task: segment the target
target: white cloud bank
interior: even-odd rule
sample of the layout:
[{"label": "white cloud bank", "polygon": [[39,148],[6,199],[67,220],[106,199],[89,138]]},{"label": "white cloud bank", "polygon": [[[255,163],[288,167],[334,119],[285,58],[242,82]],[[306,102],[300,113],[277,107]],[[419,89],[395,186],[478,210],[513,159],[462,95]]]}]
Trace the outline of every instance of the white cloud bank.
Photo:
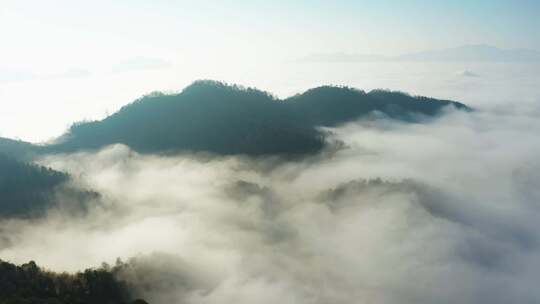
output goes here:
[{"label": "white cloud bank", "polygon": [[382,120],[362,121],[333,130],[338,138],[348,144],[348,149],[298,162],[282,162],[274,159],[222,158],[203,155],[188,155],[172,157],[139,155],[122,146],[112,146],[96,153],[83,153],[46,158],[42,163],[73,173],[76,186],[98,190],[103,195],[84,216],[53,209],[42,221],[13,220],[0,223],[1,258],[20,263],[31,259],[54,270],[73,270],[137,256],[124,274],[134,285],[137,293],[152,303],[475,303],[539,303],[540,291],[536,287],[540,270],[540,235],[537,224],[540,208],[540,123],[533,112],[467,112],[453,112],[434,122],[423,124],[404,124]]}]

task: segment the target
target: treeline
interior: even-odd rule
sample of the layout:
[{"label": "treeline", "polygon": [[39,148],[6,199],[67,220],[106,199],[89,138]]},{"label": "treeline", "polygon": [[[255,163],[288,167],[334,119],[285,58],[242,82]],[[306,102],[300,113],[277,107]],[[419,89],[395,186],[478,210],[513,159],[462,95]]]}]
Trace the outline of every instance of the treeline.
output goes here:
[{"label": "treeline", "polygon": [[11,157],[0,154],[0,220],[4,218],[28,218],[42,216],[49,208],[60,205],[65,212],[69,212],[73,214],[78,214],[86,212],[91,202],[98,202],[101,196],[97,192],[90,190],[84,190],[77,187],[73,187],[69,185],[70,176],[68,174],[61,172],[42,166],[17,160]]},{"label": "treeline", "polygon": [[[428,117],[435,117],[447,106],[469,111],[465,105],[451,101],[412,96],[403,93],[380,90],[368,92],[346,87],[322,86],[283,100],[277,98],[266,92],[212,81],[197,81],[177,94],[153,93],[125,106],[121,110],[102,120],[74,124],[65,135],[54,144],[39,146],[23,142],[0,138],[0,216],[26,216],[42,213],[59,200],[54,197],[57,189],[69,179],[69,175],[24,162],[39,154],[73,152],[84,150],[98,149],[111,144],[120,143],[142,153],[208,152],[220,155],[267,155],[300,156],[321,151],[326,146],[326,133],[320,130],[320,126],[333,127],[375,113],[390,118],[405,121],[413,121]],[[70,195],[74,203],[84,207],[86,200],[94,198],[98,193],[72,191]]]},{"label": "treeline", "polygon": [[23,160],[28,160],[39,150],[39,146],[34,145],[30,143],[18,140],[14,140],[0,137],[0,153],[10,157],[11,157]]},{"label": "treeline", "polygon": [[27,215],[29,210],[37,214],[50,207],[54,200],[55,189],[70,178],[67,174],[44,167],[15,160],[11,157],[0,154],[0,217]]},{"label": "treeline", "polygon": [[446,106],[468,110],[465,105],[451,101],[411,96],[403,93],[379,90],[366,92],[346,87],[325,86],[309,90],[304,93],[280,101],[270,94],[256,89],[233,86],[213,81],[197,81],[178,94],[151,94],[138,100],[103,120],[74,124],[58,144],[44,147],[47,152],[69,152],[87,149],[95,149],[114,143],[126,144],[136,151],[145,153],[186,151],[191,152],[205,151],[222,155],[236,154],[259,155],[281,154],[292,155],[313,153],[321,150],[325,144],[325,134],[319,130],[319,126],[335,126],[377,112],[389,118],[407,121],[418,120],[420,116],[435,117]]},{"label": "treeline", "polygon": [[46,271],[37,266],[35,262],[31,262],[18,266],[0,260],[0,304],[129,304],[145,304],[145,300],[137,299],[132,299],[125,283],[117,279],[115,275],[116,267],[112,268],[89,269],[75,274],[57,273]]},{"label": "treeline", "polygon": [[41,146],[0,138],[0,151],[17,157],[30,158],[37,154],[72,152],[100,148],[111,144],[122,143],[141,153],[186,152],[208,152],[223,155],[241,154],[250,155],[300,155],[318,152],[328,144],[325,140],[326,134],[317,128],[322,126],[331,127],[376,113],[391,119],[410,121],[436,117],[446,107],[469,111],[469,107],[457,102],[409,95],[404,93],[382,90],[366,92],[348,87],[322,86],[282,100],[264,91],[213,81],[197,81],[177,94],[152,93],[139,99],[103,120],[76,123],[62,136],[55,143]]}]

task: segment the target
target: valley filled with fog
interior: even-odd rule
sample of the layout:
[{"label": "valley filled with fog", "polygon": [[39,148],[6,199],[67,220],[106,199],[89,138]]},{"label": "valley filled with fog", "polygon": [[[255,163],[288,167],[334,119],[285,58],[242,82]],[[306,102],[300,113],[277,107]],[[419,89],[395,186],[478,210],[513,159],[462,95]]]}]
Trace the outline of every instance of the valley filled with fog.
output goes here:
[{"label": "valley filled with fog", "polygon": [[[540,293],[535,287],[535,276],[540,270],[540,235],[536,226],[540,210],[539,174],[540,130],[531,84],[525,82],[522,88],[531,90],[522,105],[504,106],[504,97],[494,97],[498,106],[491,107],[484,98],[478,97],[479,107],[470,113],[448,108],[438,119],[406,123],[376,115],[324,130],[332,134],[325,140],[342,143],[314,155],[292,160],[274,156],[220,156],[207,153],[183,153],[175,155],[139,154],[124,145],[111,145],[99,150],[43,156],[36,160],[39,164],[68,173],[73,177],[65,188],[97,191],[100,195],[81,208],[60,187],[56,197],[57,203],[44,217],[29,219],[5,219],[0,222],[0,257],[18,264],[31,260],[48,269],[72,272],[106,263],[114,265],[117,257],[130,264],[118,274],[132,284],[135,294],[153,303],[435,303],[507,303],[518,297],[521,303],[537,303],[540,299]],[[466,88],[494,80],[451,74],[457,95],[468,94]],[[500,88],[493,86],[491,93],[496,94]]]}]

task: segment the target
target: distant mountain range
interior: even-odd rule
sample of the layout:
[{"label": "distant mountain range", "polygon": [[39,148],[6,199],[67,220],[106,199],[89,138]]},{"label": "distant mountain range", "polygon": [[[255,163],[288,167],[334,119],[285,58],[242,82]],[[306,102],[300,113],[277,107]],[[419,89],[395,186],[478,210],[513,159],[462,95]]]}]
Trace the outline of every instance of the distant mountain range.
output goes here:
[{"label": "distant mountain range", "polygon": [[443,108],[448,106],[464,110],[470,109],[459,102],[411,96],[404,93],[378,90],[367,92],[345,87],[322,86],[283,100],[278,99],[266,92],[213,81],[197,81],[178,94],[155,93],[143,97],[103,120],[77,123],[53,144],[38,146],[23,142],[0,138],[0,152],[20,158],[30,157],[34,154],[70,152],[100,148],[115,143],[124,144],[139,152],[145,153],[180,152],[198,152],[202,151],[224,155],[238,154],[255,155],[296,155],[320,151],[325,146],[325,135],[318,127],[332,127],[376,112],[389,118],[408,121],[437,116]]},{"label": "distant mountain range", "polygon": [[308,56],[299,60],[301,62],[346,62],[401,61],[422,61],[445,62],[540,62],[540,51],[527,49],[502,49],[487,45],[466,45],[460,47],[411,53],[394,56],[355,54],[338,53],[316,54]]}]

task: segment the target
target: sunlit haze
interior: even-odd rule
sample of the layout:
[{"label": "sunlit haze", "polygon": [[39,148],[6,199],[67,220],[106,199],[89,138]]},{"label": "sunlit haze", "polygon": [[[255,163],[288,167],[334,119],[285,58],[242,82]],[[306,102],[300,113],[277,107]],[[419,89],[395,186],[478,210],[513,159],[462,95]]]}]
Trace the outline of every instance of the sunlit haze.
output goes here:
[{"label": "sunlit haze", "polygon": [[[539,84],[538,64],[451,62],[390,63],[384,62],[315,62],[304,59],[319,55],[337,56],[341,54],[398,56],[403,54],[473,45],[487,45],[503,49],[525,49],[540,50],[540,19],[536,18],[540,5],[537,1],[289,1],[182,1],[79,1],[57,0],[52,1],[2,0],[0,7],[0,101],[1,107],[0,136],[13,137],[35,142],[45,141],[60,135],[74,122],[102,118],[147,93],[154,91],[179,91],[196,79],[213,79],[263,89],[283,98],[321,84],[343,84],[363,89],[386,88],[442,98],[457,99],[473,104],[514,98],[513,92],[492,94],[494,88],[506,87],[522,92],[520,99],[538,100],[539,94],[530,90]],[[479,77],[462,77],[463,71],[470,71]]]}]

